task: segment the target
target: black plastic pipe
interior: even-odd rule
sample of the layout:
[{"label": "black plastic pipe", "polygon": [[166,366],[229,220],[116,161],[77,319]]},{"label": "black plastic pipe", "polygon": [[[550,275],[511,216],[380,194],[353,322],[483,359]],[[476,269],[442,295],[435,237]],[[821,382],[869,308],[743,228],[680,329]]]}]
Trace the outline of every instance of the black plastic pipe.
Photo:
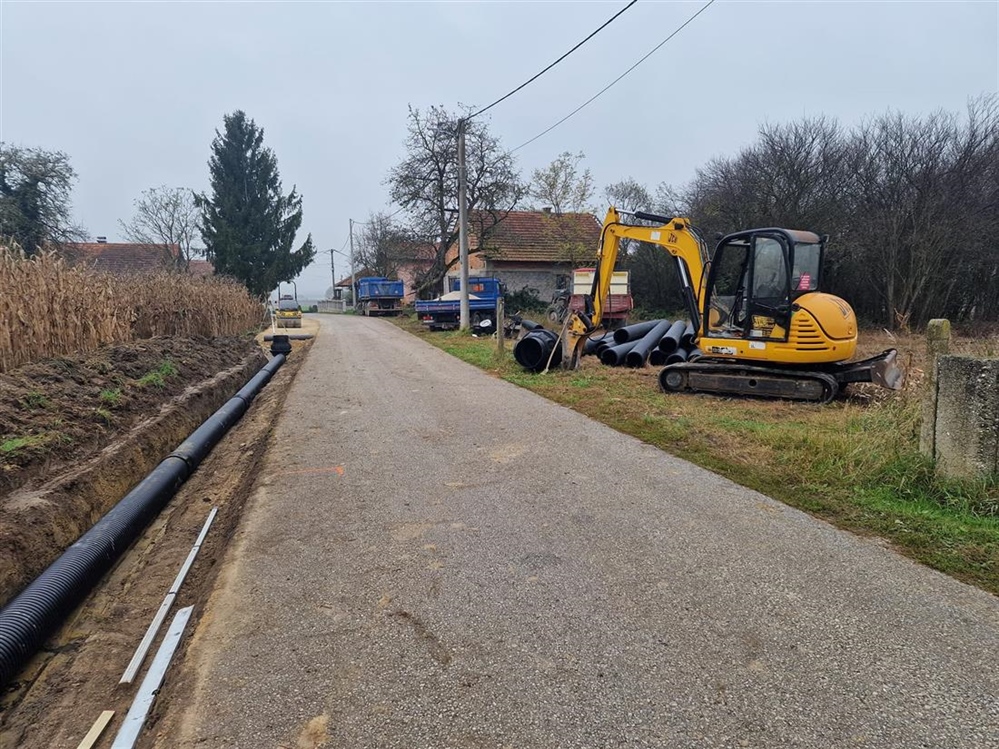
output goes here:
[{"label": "black plastic pipe", "polygon": [[676,320],[672,325],[659,343],[659,349],[668,354],[672,353],[680,347],[682,336],[686,328],[687,323],[682,320]]},{"label": "black plastic pipe", "polygon": [[659,324],[661,320],[650,321],[639,323],[619,328],[613,332],[614,341],[619,344],[642,339],[645,335]]},{"label": "black plastic pipe", "polygon": [[625,343],[605,348],[600,354],[600,358],[602,363],[609,366],[617,366],[624,363],[626,356],[638,342],[636,341],[630,341]]},{"label": "black plastic pipe", "polygon": [[665,364],[668,354],[657,347],[650,352],[648,360],[649,364],[653,366],[661,366]]},{"label": "black plastic pipe", "polygon": [[693,345],[696,338],[696,332],[692,323],[688,321],[685,329],[681,337],[681,345],[683,348],[690,349]]},{"label": "black plastic pipe", "polygon": [[527,370],[535,372],[542,372],[549,366],[554,367],[560,365],[562,358],[562,349],[558,334],[538,326],[517,342],[513,351],[516,361]]},{"label": "black plastic pipe", "polygon": [[625,358],[625,364],[630,367],[637,368],[645,366],[646,362],[649,357],[650,351],[654,348],[658,349],[659,342],[671,326],[671,321],[663,319],[659,321],[657,325],[651,329],[640,339],[636,343],[633,349],[628,352]]},{"label": "black plastic pipe", "polygon": [[246,411],[250,403],[285,361],[285,354],[278,354],[271,359],[238,393],[212,415],[92,527],[0,611],[0,688],[9,683],[46,639],[64,620],[112,566],[195,470],[212,448]]},{"label": "black plastic pipe", "polygon": [[602,344],[606,347],[609,341],[613,341],[613,332],[609,331],[606,331],[599,335],[592,336],[587,339],[584,345],[582,356],[591,355],[598,352],[598,347]]},{"label": "black plastic pipe", "polygon": [[668,366],[674,364],[683,362],[688,359],[688,353],[686,349],[680,348],[667,355],[665,364]]}]

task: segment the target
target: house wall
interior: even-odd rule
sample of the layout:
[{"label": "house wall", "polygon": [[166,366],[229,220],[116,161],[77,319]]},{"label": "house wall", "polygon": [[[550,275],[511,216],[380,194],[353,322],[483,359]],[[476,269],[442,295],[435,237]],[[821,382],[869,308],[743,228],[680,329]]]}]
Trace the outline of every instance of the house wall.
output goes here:
[{"label": "house wall", "polygon": [[559,288],[559,278],[563,280],[565,286],[571,285],[571,270],[569,266],[563,264],[513,263],[497,261],[491,261],[487,263],[489,274],[495,276],[505,283],[509,292],[515,293],[527,287],[536,291],[538,297],[547,303]]}]

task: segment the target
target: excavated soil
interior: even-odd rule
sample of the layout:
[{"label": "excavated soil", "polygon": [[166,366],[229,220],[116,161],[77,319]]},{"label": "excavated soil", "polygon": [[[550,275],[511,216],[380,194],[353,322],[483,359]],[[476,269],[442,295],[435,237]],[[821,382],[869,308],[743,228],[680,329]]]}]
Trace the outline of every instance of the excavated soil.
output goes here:
[{"label": "excavated soil", "polygon": [[[56,426],[74,439],[61,448],[4,462],[6,487],[19,487],[0,495],[0,593],[12,594],[44,566],[36,557],[54,557],[95,521],[214,410],[228,400],[266,360],[253,338],[216,341],[154,339],[75,360],[60,360],[24,368],[0,377],[0,427],[5,442],[12,434],[42,434]],[[237,524],[286,392],[311,342],[294,342],[292,355],[246,413],[95,590],[0,696],[0,749],[76,747],[103,709],[115,710],[113,721],[94,747],[109,747],[140,682],[121,686],[117,682],[194,542],[213,505],[219,512],[168,618],[180,607],[203,603],[211,592],[222,556]],[[100,393],[111,387],[123,390],[113,423],[93,418],[93,408],[103,408]],[[159,387],[138,387],[134,384],[169,360],[177,370]],[[188,631],[193,630],[202,607],[198,605]]]}]

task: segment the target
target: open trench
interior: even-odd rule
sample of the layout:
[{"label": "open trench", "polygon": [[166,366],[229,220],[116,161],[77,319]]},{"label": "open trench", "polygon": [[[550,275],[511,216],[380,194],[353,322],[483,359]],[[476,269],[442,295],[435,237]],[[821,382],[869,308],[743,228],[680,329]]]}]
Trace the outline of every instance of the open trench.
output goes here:
[{"label": "open trench", "polygon": [[[213,505],[219,512],[171,611],[194,604],[194,614],[174,660],[176,666],[215,583],[221,560],[234,534],[285,396],[311,342],[294,342],[291,356],[238,422],[121,559],[34,658],[0,699],[0,748],[74,749],[103,710],[115,710],[114,719],[94,747],[109,747],[141,681],[141,675],[131,684],[119,685],[119,679],[197,537]],[[129,448],[133,451],[158,451],[165,436],[172,443],[157,457],[161,458],[187,436],[188,431],[178,435],[165,426]],[[155,742],[158,709],[173,695],[184,691],[168,674],[139,745]],[[231,384],[227,379],[217,385],[221,394],[201,399],[207,404],[228,399],[246,380]],[[114,480],[95,484],[113,487],[94,504],[108,508],[124,493]],[[163,634],[164,627],[146,660],[147,667]],[[116,465],[110,458],[106,470],[113,473]],[[206,417],[215,409],[208,407],[200,418]]]}]

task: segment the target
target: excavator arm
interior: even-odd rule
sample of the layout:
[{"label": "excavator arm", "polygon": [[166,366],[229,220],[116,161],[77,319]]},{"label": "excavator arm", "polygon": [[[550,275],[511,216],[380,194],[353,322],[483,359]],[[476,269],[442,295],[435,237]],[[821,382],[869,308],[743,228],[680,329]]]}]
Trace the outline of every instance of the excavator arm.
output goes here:
[{"label": "excavator arm", "polygon": [[570,368],[577,368],[585,339],[599,328],[608,302],[613,272],[622,240],[633,240],[658,245],[675,258],[687,308],[696,329],[700,325],[699,301],[702,297],[708,259],[707,248],[690,227],[690,222],[685,218],[671,218],[640,212],[632,214],[638,219],[657,222],[658,226],[634,226],[621,223],[619,210],[611,206],[604,220],[597,255],[597,265],[586,311],[572,313],[567,321],[563,339],[564,355],[562,359],[564,365]]}]

